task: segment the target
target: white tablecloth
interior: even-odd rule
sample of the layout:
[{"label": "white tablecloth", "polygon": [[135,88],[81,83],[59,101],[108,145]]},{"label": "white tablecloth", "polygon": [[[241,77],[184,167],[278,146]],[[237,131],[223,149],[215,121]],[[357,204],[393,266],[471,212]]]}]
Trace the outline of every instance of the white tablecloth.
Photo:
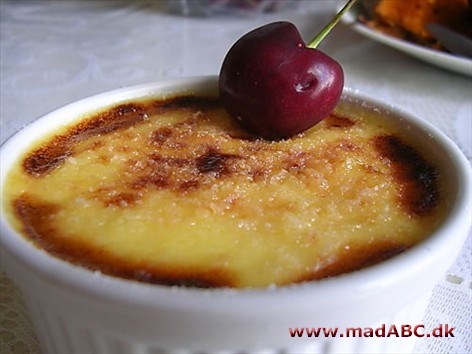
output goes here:
[{"label": "white tablecloth", "polygon": [[[334,0],[303,0],[297,9],[247,18],[235,17],[189,18],[167,13],[161,1],[151,0],[120,1],[48,0],[28,1],[0,0],[1,102],[0,109],[2,142],[21,127],[47,112],[78,99],[111,89],[174,77],[218,74],[222,59],[233,42],[246,32],[260,25],[277,20],[286,20],[296,23],[306,41],[311,39],[327,22],[339,3]],[[319,48],[340,62],[345,70],[346,85],[400,107],[422,117],[443,131],[457,143],[470,161],[472,154],[472,79],[437,68],[358,35],[345,25],[339,25]],[[430,338],[417,340],[416,351],[434,353],[472,353],[472,242],[470,236],[460,256],[450,270],[435,287],[423,323],[431,327],[439,323],[447,323],[456,327],[455,338]],[[6,276],[2,275],[0,285],[0,350],[1,354],[16,353],[40,353],[37,342],[19,293]]]}]

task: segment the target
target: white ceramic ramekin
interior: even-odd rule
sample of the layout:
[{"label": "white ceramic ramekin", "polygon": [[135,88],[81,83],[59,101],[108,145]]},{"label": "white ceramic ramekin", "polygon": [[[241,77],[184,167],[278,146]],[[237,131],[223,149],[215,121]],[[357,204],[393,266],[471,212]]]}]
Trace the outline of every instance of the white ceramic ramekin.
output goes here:
[{"label": "white ceramic ramekin", "polygon": [[[423,242],[402,254],[369,268],[328,279],[279,288],[252,290],[208,290],[150,285],[112,277],[75,266],[53,257],[34,246],[11,228],[1,214],[1,253],[2,267],[23,293],[45,353],[271,353],[410,352],[415,338],[360,338],[290,337],[289,327],[339,327],[341,332],[348,327],[370,327],[421,324],[425,301],[431,288],[450,266],[461,247],[470,226],[471,200],[471,177],[470,166],[459,150],[447,137],[425,122],[407,113],[346,89],[343,98],[368,109],[378,110],[402,127],[406,135],[411,135],[447,174],[447,191],[451,204],[447,218],[438,229]],[[82,100],[45,115],[17,133],[1,147],[1,187],[3,191],[5,175],[10,166],[33,140],[63,124],[67,124],[87,112],[137,97],[206,91],[216,91],[216,77],[171,80],[122,89]]]}]

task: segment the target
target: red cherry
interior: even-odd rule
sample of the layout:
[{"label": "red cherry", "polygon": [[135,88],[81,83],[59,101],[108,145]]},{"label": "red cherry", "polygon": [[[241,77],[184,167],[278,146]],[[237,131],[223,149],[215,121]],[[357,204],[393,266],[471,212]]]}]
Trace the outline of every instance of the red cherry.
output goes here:
[{"label": "red cherry", "polygon": [[[224,59],[219,76],[219,90],[222,103],[230,115],[239,121],[252,132],[268,139],[284,139],[304,131],[319,122],[331,112],[339,101],[344,85],[344,77],[342,68],[335,60],[313,47],[319,43],[339,19],[343,12],[339,12],[335,19],[307,47],[295,26],[288,22],[276,22],[258,28],[246,34],[233,45]],[[356,0],[351,0],[341,11],[345,11]]]}]

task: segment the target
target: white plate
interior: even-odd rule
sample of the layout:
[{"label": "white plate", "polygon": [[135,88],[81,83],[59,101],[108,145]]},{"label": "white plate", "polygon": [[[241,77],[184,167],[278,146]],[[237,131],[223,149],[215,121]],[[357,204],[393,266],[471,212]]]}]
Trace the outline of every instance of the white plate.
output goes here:
[{"label": "white plate", "polygon": [[472,60],[464,57],[457,56],[447,53],[438,51],[384,34],[369,27],[359,22],[358,17],[361,11],[363,5],[358,2],[342,17],[341,21],[349,26],[357,32],[369,38],[394,48],[423,61],[436,66],[458,73],[469,76],[472,76]]}]

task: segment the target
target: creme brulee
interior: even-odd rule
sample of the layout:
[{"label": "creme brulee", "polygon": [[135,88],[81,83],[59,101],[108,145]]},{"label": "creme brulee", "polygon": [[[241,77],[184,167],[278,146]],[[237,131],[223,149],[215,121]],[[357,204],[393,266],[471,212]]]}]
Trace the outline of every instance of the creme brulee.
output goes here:
[{"label": "creme brulee", "polygon": [[111,275],[159,284],[235,288],[277,286],[334,276],[368,266],[402,252],[425,238],[441,222],[444,204],[441,192],[441,175],[393,126],[364,110],[362,114],[351,109],[340,109],[310,130],[288,140],[268,141],[252,136],[230,119],[215,97],[182,96],[169,99],[151,99],[126,103],[96,113],[35,143],[8,174],[3,198],[4,208],[13,226],[37,245],[56,256],[76,264]]}]

